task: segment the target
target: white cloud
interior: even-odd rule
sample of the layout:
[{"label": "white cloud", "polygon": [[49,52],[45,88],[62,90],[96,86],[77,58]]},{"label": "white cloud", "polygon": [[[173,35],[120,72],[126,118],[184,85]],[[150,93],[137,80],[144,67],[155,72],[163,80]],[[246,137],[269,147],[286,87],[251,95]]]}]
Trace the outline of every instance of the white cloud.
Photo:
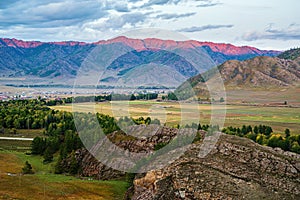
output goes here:
[{"label": "white cloud", "polygon": [[273,24],[271,24],[262,32],[254,31],[246,33],[242,36],[242,39],[247,41],[264,40],[264,39],[271,40],[281,40],[285,41],[290,40],[300,40],[300,25],[295,23],[293,23],[288,26],[289,27],[283,28],[273,28]]},{"label": "white cloud", "polygon": [[[60,40],[72,40],[93,41],[110,38],[125,31],[131,30],[133,28],[157,28],[180,31],[188,36],[192,39],[209,41],[238,43],[238,45],[257,45],[261,48],[274,46],[276,48],[287,48],[299,41],[299,34],[300,30],[298,25],[285,26],[293,23],[296,19],[300,18],[300,13],[298,9],[300,6],[300,1],[292,0],[280,1],[282,0],[266,1],[255,0],[251,1],[221,0],[125,0],[123,1],[111,0],[7,0],[0,1],[0,37],[16,38],[26,40],[30,39],[47,41]],[[277,28],[273,27],[264,27],[271,22],[275,23]]]},{"label": "white cloud", "polygon": [[156,16],[157,18],[166,19],[174,19],[174,18],[176,19],[181,18],[188,17],[192,16],[196,14],[195,12],[193,12],[191,13],[178,14],[172,13],[161,14]]},{"label": "white cloud", "polygon": [[99,18],[108,14],[105,10],[101,10],[102,5],[99,2],[90,0],[86,1],[81,0],[81,1],[42,1],[43,2],[35,1],[28,1],[19,0],[21,1],[15,2],[14,6],[6,8],[0,10],[0,19],[1,23],[0,26],[4,27],[17,26],[21,25],[30,27],[35,26],[39,26],[44,27],[48,26],[50,27],[57,26],[55,27],[73,25],[77,23],[88,20]]},{"label": "white cloud", "polygon": [[235,25],[207,25],[203,26],[195,26],[186,28],[178,29],[178,31],[183,32],[198,32],[202,31],[215,29],[226,28],[231,28]]}]

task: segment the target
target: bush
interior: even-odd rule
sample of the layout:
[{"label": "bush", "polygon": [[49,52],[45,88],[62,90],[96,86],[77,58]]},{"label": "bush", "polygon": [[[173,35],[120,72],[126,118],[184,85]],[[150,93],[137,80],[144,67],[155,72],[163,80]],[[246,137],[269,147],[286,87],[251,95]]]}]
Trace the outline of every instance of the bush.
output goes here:
[{"label": "bush", "polygon": [[154,150],[156,151],[160,149],[161,149],[167,145],[167,143],[162,143],[164,142],[160,143],[159,143],[154,146]]},{"label": "bush", "polygon": [[53,154],[48,146],[46,150],[45,150],[43,158],[44,158],[43,162],[44,164],[49,163],[53,161]]},{"label": "bush", "polygon": [[26,160],[24,167],[22,169],[22,173],[25,174],[34,174],[31,164],[27,161]]}]

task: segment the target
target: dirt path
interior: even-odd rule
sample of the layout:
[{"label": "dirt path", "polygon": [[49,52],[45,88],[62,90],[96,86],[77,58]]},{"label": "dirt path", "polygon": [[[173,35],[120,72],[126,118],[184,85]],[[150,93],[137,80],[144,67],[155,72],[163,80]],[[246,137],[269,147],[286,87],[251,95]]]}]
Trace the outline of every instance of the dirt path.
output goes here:
[{"label": "dirt path", "polygon": [[14,137],[0,137],[0,140],[13,140],[28,141],[33,141],[34,138],[28,138]]}]

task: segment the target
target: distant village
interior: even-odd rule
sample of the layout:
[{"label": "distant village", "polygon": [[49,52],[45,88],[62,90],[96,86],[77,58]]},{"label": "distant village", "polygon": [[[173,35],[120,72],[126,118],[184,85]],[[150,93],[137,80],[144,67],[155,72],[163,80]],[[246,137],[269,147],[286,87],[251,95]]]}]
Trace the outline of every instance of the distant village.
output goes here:
[{"label": "distant village", "polygon": [[35,99],[41,98],[42,99],[57,99],[65,97],[80,96],[102,95],[119,94],[147,94],[151,93],[156,94],[166,94],[173,90],[161,89],[140,89],[134,90],[130,89],[126,90],[122,89],[101,89],[94,91],[96,90],[79,90],[74,92],[74,91],[69,89],[67,90],[63,90],[59,89],[61,90],[49,90],[29,91],[25,91],[11,92],[1,91],[0,89],[0,101],[16,100]]}]

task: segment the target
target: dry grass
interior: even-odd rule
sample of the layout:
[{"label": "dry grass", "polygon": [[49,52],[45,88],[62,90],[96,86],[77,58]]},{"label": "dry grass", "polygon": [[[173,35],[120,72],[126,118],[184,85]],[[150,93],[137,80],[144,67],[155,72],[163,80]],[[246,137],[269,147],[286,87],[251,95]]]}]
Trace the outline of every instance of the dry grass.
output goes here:
[{"label": "dry grass", "polygon": [[240,103],[244,102],[251,103],[270,104],[275,103],[282,103],[286,101],[291,105],[293,105],[300,106],[300,87],[289,88],[289,89],[285,88],[277,89],[279,88],[273,89],[255,89],[257,90],[251,89],[247,89],[243,88],[237,89],[236,87],[234,88],[227,88],[226,93],[228,102]]},{"label": "dry grass", "polygon": [[[200,115],[200,120],[202,124],[208,124],[210,123],[212,107],[204,104],[196,105],[192,103],[181,105],[177,102],[167,102],[145,101],[130,101],[129,103],[125,102],[117,102],[112,105],[110,102],[95,103],[85,103],[75,104],[74,110],[80,112],[98,112],[114,116],[117,118],[123,116],[130,116],[136,118],[141,116],[146,117],[156,118],[172,126],[179,123],[182,119],[182,113],[189,121],[195,121]],[[227,105],[226,113],[225,126],[234,126],[239,127],[244,124],[249,125],[256,125],[263,124],[272,126],[275,132],[283,132],[287,127],[294,133],[299,133],[300,127],[300,108],[279,107],[257,106]],[[65,105],[50,107],[53,109],[63,110],[73,112],[72,104]],[[222,113],[223,106],[217,104],[214,108],[214,112],[218,113]]]},{"label": "dry grass", "polygon": [[38,136],[42,137],[44,136],[43,131],[44,133],[44,129],[17,129],[17,130],[16,134],[11,133],[11,129],[5,129],[5,134],[0,135],[0,136],[7,137],[18,137],[33,138]]},{"label": "dry grass", "polygon": [[6,150],[21,151],[25,151],[30,150],[30,147],[32,142],[30,141],[11,140],[0,140],[0,150]]}]

